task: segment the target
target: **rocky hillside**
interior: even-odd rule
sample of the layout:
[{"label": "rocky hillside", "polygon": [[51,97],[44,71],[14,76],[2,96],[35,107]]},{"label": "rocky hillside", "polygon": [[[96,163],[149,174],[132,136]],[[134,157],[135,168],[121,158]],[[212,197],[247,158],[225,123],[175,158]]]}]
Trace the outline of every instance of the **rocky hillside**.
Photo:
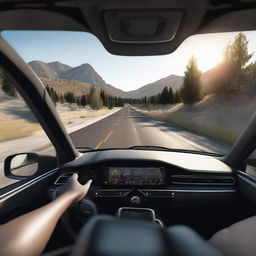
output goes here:
[{"label": "rocky hillside", "polygon": [[91,86],[91,84],[85,83],[84,82],[67,80],[56,78],[41,78],[42,81],[44,85],[54,89],[58,94],[63,94],[69,92],[73,92],[75,96],[80,96],[84,94],[86,95],[89,94]]},{"label": "rocky hillside", "polygon": [[99,74],[94,70],[92,66],[86,63],[74,68],[69,70],[61,75],[60,74],[60,78],[68,80],[75,80],[88,83],[93,84],[98,87],[102,88],[102,87],[106,86],[106,83],[105,82]]}]

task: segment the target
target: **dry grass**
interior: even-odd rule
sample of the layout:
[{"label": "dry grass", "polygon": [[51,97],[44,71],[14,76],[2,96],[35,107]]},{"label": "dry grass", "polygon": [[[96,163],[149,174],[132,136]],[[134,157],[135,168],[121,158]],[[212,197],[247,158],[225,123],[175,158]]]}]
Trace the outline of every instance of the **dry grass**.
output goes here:
[{"label": "dry grass", "polygon": [[[21,99],[14,100],[7,100],[0,102],[0,142],[22,138],[34,135],[36,131],[41,131],[42,129],[39,123],[35,119],[30,110],[24,103]],[[82,124],[89,120],[102,116],[108,113],[111,110],[104,108],[98,111],[92,110],[89,106],[83,107],[79,107],[75,104],[57,104],[57,110],[59,114],[62,121],[66,127],[74,127]]]},{"label": "dry grass", "polygon": [[75,104],[70,104],[66,103],[64,104],[57,104],[57,111],[60,116],[61,120],[66,127],[71,126],[78,125],[85,122],[87,120],[102,116],[110,112],[110,110],[106,108],[104,108],[100,110],[93,110],[89,107],[88,106],[84,107],[79,107]]},{"label": "dry grass", "polygon": [[21,138],[33,135],[35,131],[41,130],[41,126],[37,123],[31,123],[23,119],[4,119],[0,117],[0,142],[10,140]]},{"label": "dry grass", "polygon": [[191,106],[185,106],[182,104],[166,107],[161,107],[154,106],[151,112],[144,108],[136,108],[136,110],[157,120],[177,125],[193,132],[211,137],[222,141],[231,144],[236,140],[254,112],[256,108],[256,95],[242,94],[231,99],[223,98],[219,98],[212,96],[205,97],[202,101],[195,105]]}]

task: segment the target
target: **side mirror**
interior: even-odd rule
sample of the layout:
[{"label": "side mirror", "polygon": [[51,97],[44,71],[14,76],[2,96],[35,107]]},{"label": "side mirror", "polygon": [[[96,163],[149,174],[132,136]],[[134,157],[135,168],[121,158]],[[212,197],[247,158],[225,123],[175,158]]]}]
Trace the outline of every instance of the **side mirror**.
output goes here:
[{"label": "side mirror", "polygon": [[33,153],[18,153],[20,154],[16,154],[8,156],[5,160],[4,165],[4,170],[5,176],[14,179],[18,179],[20,180],[25,179],[31,177],[37,172],[39,164],[39,157],[37,154]]}]

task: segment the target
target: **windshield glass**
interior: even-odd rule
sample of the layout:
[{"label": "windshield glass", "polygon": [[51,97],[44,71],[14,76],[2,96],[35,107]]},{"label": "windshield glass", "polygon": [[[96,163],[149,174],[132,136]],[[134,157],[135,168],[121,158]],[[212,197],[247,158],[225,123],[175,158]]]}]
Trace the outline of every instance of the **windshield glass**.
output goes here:
[{"label": "windshield glass", "polygon": [[[256,109],[256,64],[255,60],[256,36],[256,31],[197,35],[189,38],[172,54],[161,56],[133,57],[112,55],[104,48],[97,38],[89,33],[81,32],[3,31],[2,36],[20,55],[29,65],[42,81],[48,92],[73,142],[76,147],[89,147],[93,149],[116,148],[126,148],[134,146],[157,146],[175,149],[182,149],[211,152],[225,154],[229,150]],[[2,93],[9,93],[2,88]],[[3,96],[0,100],[7,100]]]}]

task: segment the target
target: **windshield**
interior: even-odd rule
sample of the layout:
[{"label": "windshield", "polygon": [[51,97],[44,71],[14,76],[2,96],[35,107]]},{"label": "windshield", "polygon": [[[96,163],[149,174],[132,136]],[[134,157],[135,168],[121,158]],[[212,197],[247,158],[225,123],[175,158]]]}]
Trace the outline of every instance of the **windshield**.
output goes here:
[{"label": "windshield", "polygon": [[[116,148],[126,148],[136,146],[156,146],[170,148],[211,152],[223,154],[227,153],[256,109],[256,64],[255,60],[256,38],[256,31],[198,35],[188,38],[175,52],[168,55],[139,57],[116,56],[107,52],[97,38],[89,33],[81,32],[4,31],[2,35],[29,65],[42,81],[48,92],[65,126],[68,133],[76,147],[88,147],[93,149]],[[2,93],[9,93],[3,89]],[[35,136],[30,135],[32,140]]]}]

